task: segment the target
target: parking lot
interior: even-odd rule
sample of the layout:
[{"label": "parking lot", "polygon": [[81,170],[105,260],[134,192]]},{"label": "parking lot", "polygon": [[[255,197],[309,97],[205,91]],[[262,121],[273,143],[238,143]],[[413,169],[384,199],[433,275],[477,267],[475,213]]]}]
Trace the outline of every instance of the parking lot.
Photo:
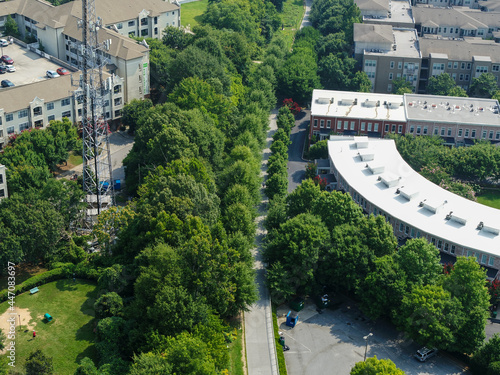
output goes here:
[{"label": "parking lot", "polygon": [[0,80],[9,80],[16,86],[41,81],[46,79],[46,70],[55,70],[60,67],[49,60],[42,57],[33,52],[23,48],[16,44],[10,44],[9,46],[1,48],[2,55],[7,55],[13,59],[16,70],[15,72],[0,74]]},{"label": "parking lot", "polygon": [[[356,362],[363,361],[366,349],[367,357],[377,356],[378,359],[390,359],[408,375],[446,375],[471,374],[464,366],[455,359],[442,352],[425,362],[419,362],[413,356],[420,346],[411,340],[407,339],[387,322],[381,321],[374,323],[363,317],[353,304],[345,302],[336,310],[325,309],[321,315],[316,311],[316,307],[312,302],[308,301],[305,308],[299,314],[298,324],[293,328],[285,326],[285,316],[289,309],[286,305],[277,310],[280,330],[285,338],[285,342],[291,349],[285,353],[288,375],[306,375],[313,374],[348,375]],[[374,335],[364,340],[370,332]]]}]

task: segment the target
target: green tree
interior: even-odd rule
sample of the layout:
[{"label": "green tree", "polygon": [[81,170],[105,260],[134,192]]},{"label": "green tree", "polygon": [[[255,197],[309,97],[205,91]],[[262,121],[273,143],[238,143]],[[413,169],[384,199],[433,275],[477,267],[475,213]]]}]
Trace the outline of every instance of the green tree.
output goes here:
[{"label": "green tree", "polygon": [[316,143],[310,147],[309,152],[309,159],[327,159],[328,157],[328,140],[324,140]]},{"label": "green tree", "polygon": [[481,374],[494,375],[498,374],[498,365],[500,361],[500,334],[495,334],[478,349],[473,355],[471,362],[471,368],[475,374]]},{"label": "green tree", "polygon": [[350,43],[352,43],[353,37],[353,23],[361,23],[362,19],[361,14],[359,9],[352,0],[319,0],[314,2],[311,8],[310,18],[313,26],[319,30],[322,35],[334,34],[335,33],[344,32],[346,36],[346,40]]},{"label": "green tree", "polygon": [[433,76],[429,78],[427,86],[427,92],[432,95],[448,96],[467,97],[466,91],[456,85],[456,83],[451,77],[448,73],[443,73],[435,77]]},{"label": "green tree", "polygon": [[96,318],[100,319],[113,316],[118,316],[121,312],[123,308],[123,300],[118,294],[114,292],[110,292],[102,295],[95,301],[94,306],[95,314]]},{"label": "green tree", "polygon": [[90,358],[86,357],[84,357],[81,361],[81,362],[76,371],[74,375],[98,375],[100,374],[94,363]]},{"label": "green tree", "polygon": [[266,195],[269,199],[273,199],[277,195],[286,196],[288,188],[288,178],[286,170],[286,166],[281,172],[271,174],[266,181]]},{"label": "green tree", "polygon": [[379,360],[375,355],[374,357],[365,359],[367,361],[356,363],[352,370],[351,369],[350,375],[405,375],[405,372],[397,368],[395,364],[391,360],[387,359],[383,359]]},{"label": "green tree", "polygon": [[12,36],[17,38],[20,36],[17,23],[16,22],[11,16],[9,13],[6,18],[4,26],[4,34],[7,36]]},{"label": "green tree", "polygon": [[47,356],[39,349],[38,350],[31,352],[26,360],[25,365],[26,375],[48,375],[53,374],[54,370],[53,367],[52,358]]},{"label": "green tree", "polygon": [[299,103],[306,103],[310,102],[313,89],[321,88],[320,79],[317,73],[317,65],[314,54],[304,52],[302,53],[295,53],[287,59],[282,68],[279,70],[278,75],[279,87],[281,91],[287,95],[291,96]]},{"label": "green tree", "polygon": [[139,355],[134,355],[134,362],[131,367],[129,375],[168,375],[172,374],[172,367],[162,355],[149,352],[147,353],[142,353]]},{"label": "green tree", "polygon": [[193,36],[189,33],[185,32],[185,30],[181,28],[173,26],[166,26],[163,32],[162,41],[164,45],[170,48],[174,49],[183,50],[192,43]]},{"label": "green tree", "polygon": [[125,105],[122,111],[122,123],[129,126],[129,132],[134,133],[138,124],[140,120],[146,114],[147,110],[153,107],[153,102],[149,99],[140,100],[138,99],[133,99]]},{"label": "green tree", "polygon": [[473,97],[486,98],[491,98],[498,90],[498,85],[495,76],[491,73],[483,73],[477,78],[474,77],[468,91],[469,96]]},{"label": "green tree", "polygon": [[402,95],[406,93],[412,93],[413,91],[413,87],[411,83],[404,78],[400,77],[402,78],[395,79],[392,81],[393,87],[393,93],[397,95]]}]

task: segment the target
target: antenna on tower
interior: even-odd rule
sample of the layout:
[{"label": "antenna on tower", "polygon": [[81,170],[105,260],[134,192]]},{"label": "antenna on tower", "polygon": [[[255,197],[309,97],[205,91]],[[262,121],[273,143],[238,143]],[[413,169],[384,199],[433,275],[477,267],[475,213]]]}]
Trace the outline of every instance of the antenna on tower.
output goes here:
[{"label": "antenna on tower", "polygon": [[96,15],[95,6],[95,0],[82,0],[82,20],[78,22],[78,27],[82,29],[82,42],[77,46],[79,67],[81,71],[79,82],[79,88],[74,92],[81,106],[81,123],[83,146],[83,189],[86,194],[85,198],[87,205],[84,225],[87,229],[91,229],[98,215],[104,210],[114,204],[114,191],[109,140],[109,127],[104,115],[104,107],[105,97],[109,95],[109,88],[103,77],[103,68],[107,62],[105,51],[109,49],[111,42],[107,40],[100,43],[98,38],[99,30],[102,26],[102,19]]}]

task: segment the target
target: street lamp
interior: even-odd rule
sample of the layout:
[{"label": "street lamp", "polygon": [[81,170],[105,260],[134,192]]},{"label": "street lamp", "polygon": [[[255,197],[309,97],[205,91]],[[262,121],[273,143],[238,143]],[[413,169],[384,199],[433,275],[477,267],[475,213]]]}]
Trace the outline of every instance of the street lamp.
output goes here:
[{"label": "street lamp", "polygon": [[363,338],[365,341],[365,346],[364,361],[366,361],[367,350],[368,342],[368,338],[374,335],[372,334],[374,333],[369,333],[369,334],[363,337]]}]

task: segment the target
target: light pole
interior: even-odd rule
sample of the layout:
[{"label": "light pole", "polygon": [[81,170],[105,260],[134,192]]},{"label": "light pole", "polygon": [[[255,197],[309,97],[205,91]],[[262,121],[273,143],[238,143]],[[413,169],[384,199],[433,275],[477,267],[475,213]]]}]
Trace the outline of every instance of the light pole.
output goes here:
[{"label": "light pole", "polygon": [[374,333],[369,333],[369,334],[363,337],[363,338],[365,341],[365,346],[364,361],[366,361],[367,350],[368,342],[368,338],[374,335],[372,334]]}]

